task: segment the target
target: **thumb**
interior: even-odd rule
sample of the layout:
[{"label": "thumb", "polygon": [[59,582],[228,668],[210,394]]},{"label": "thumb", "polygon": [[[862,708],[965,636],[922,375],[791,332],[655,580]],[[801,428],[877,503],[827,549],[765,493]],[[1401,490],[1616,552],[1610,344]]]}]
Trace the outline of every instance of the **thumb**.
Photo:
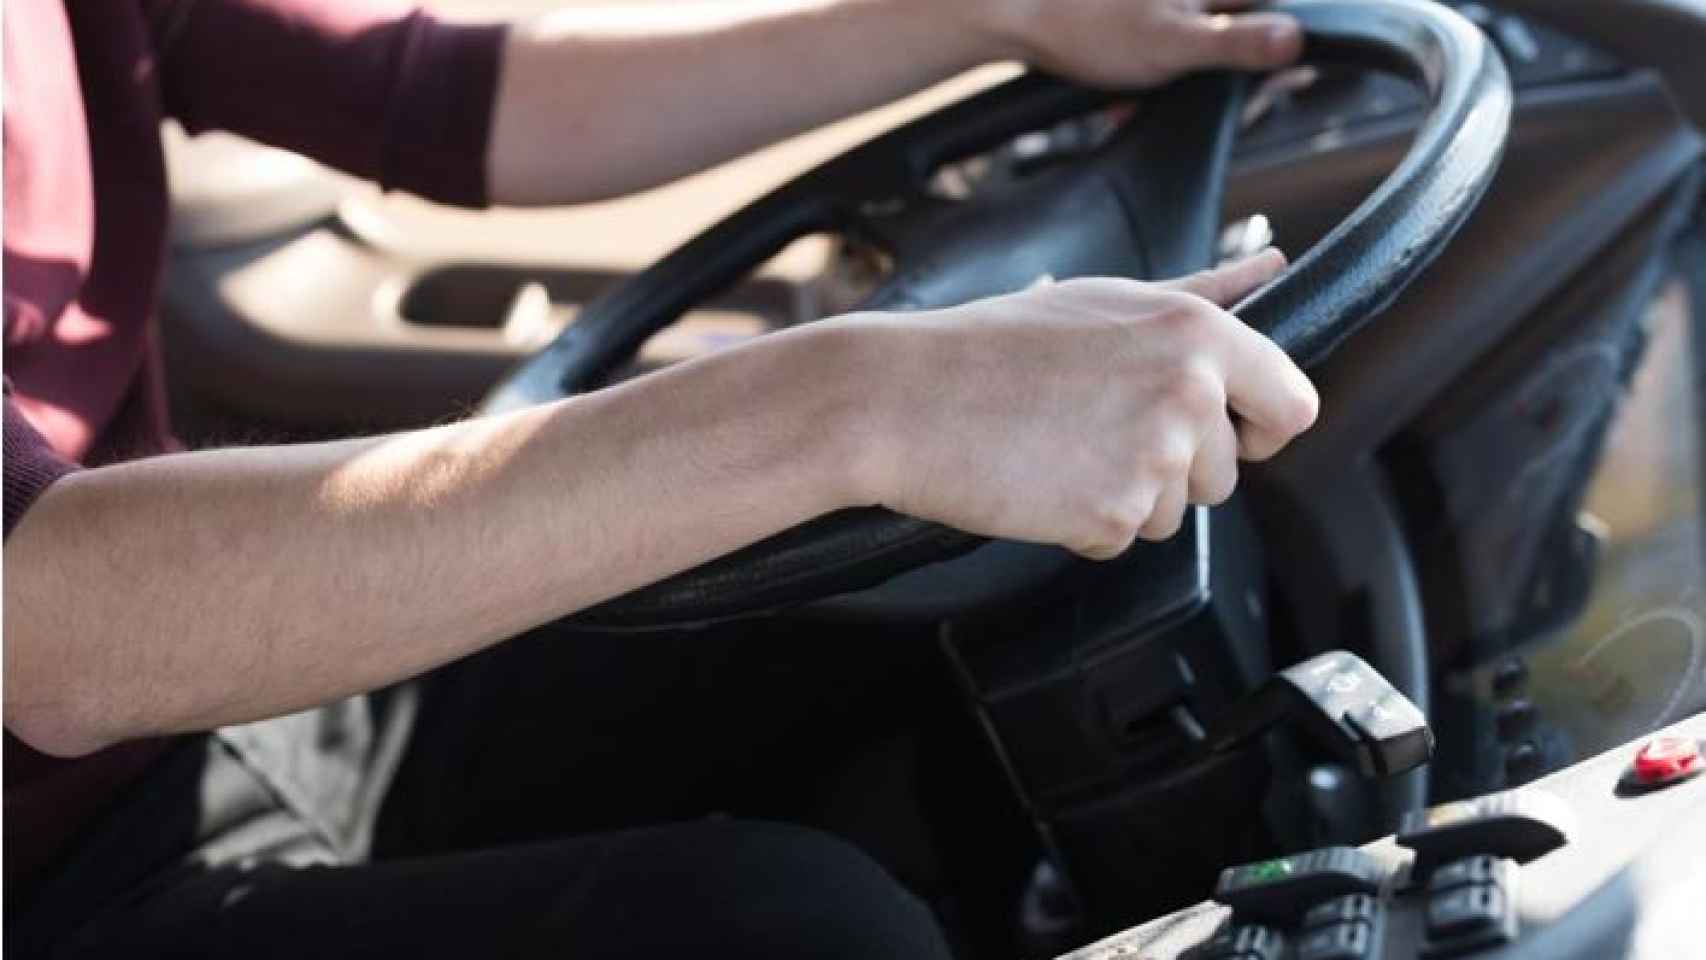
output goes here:
[{"label": "thumb", "polygon": [[1292,64],[1302,53],[1303,43],[1301,27],[1295,18],[1285,14],[1263,13],[1194,15],[1184,22],[1181,38],[1182,68],[1227,67],[1251,70],[1269,70]]},{"label": "thumb", "polygon": [[1230,307],[1249,293],[1271,280],[1286,268],[1287,261],[1283,253],[1274,247],[1269,247],[1253,255],[1209,269],[1158,284],[1160,288],[1196,295],[1223,307]]}]

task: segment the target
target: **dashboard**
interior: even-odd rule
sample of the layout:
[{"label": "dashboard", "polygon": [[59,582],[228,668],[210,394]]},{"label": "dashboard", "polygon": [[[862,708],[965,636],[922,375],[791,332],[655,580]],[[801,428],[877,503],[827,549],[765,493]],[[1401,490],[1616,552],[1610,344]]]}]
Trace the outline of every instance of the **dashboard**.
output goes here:
[{"label": "dashboard", "polygon": [[[1217,897],[1071,952],[1063,960],[1376,960],[1465,957],[1499,960],[1593,960],[1706,957],[1697,914],[1706,900],[1706,779],[1698,752],[1706,735],[1706,715],[1697,715],[1639,742],[1624,745],[1521,788],[1436,807],[1409,818],[1397,834],[1360,847],[1326,848],[1229,868],[1221,875]],[[1647,787],[1635,774],[1642,750],[1655,743],[1695,754],[1674,781]]]}]

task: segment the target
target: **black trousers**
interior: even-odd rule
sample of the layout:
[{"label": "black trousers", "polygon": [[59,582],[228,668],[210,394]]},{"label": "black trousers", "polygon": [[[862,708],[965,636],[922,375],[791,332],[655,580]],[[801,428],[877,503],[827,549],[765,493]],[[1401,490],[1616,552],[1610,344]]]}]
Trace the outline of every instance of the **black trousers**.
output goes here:
[{"label": "black trousers", "polygon": [[7,952],[70,957],[485,957],[947,957],[948,951],[928,909],[865,852],[830,833],[785,821],[813,821],[813,811],[849,803],[836,768],[854,744],[875,741],[933,671],[929,641],[917,637],[801,636],[798,628],[776,624],[686,635],[593,636],[544,631],[512,641],[381,698],[185,741],[95,829],[69,862],[20,910],[7,905]]}]

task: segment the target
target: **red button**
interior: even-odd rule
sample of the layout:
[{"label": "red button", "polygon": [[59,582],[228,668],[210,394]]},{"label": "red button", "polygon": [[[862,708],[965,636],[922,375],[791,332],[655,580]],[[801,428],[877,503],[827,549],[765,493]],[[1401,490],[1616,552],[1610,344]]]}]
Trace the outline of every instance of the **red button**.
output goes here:
[{"label": "red button", "polygon": [[1657,784],[1669,782],[1696,773],[1701,766],[1700,744],[1693,738],[1671,735],[1653,738],[1638,751],[1634,763],[1634,773],[1637,780],[1644,784]]}]

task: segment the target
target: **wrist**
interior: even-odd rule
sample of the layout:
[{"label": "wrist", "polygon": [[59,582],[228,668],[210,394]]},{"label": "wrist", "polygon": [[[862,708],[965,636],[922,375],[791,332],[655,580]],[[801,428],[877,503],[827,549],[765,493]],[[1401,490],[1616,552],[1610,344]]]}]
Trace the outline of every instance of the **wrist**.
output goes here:
[{"label": "wrist", "polygon": [[977,38],[982,50],[981,61],[1029,61],[1032,57],[1031,37],[1042,6],[1040,0],[953,0],[947,6],[953,10],[962,28],[969,31]]},{"label": "wrist", "polygon": [[903,351],[895,342],[901,333],[875,316],[855,315],[801,327],[794,342],[802,357],[795,369],[808,371],[796,381],[807,396],[799,409],[810,410],[813,423],[812,456],[820,488],[829,494],[832,509],[893,503],[898,464],[902,462],[900,419],[891,410],[901,404],[896,373]]},{"label": "wrist", "polygon": [[954,58],[966,69],[988,63],[1025,59],[1029,50],[1025,40],[1038,0],[936,0],[929,2],[914,0],[860,0],[881,5],[902,22],[925,23],[929,30],[931,45],[939,50],[955,50]]}]

